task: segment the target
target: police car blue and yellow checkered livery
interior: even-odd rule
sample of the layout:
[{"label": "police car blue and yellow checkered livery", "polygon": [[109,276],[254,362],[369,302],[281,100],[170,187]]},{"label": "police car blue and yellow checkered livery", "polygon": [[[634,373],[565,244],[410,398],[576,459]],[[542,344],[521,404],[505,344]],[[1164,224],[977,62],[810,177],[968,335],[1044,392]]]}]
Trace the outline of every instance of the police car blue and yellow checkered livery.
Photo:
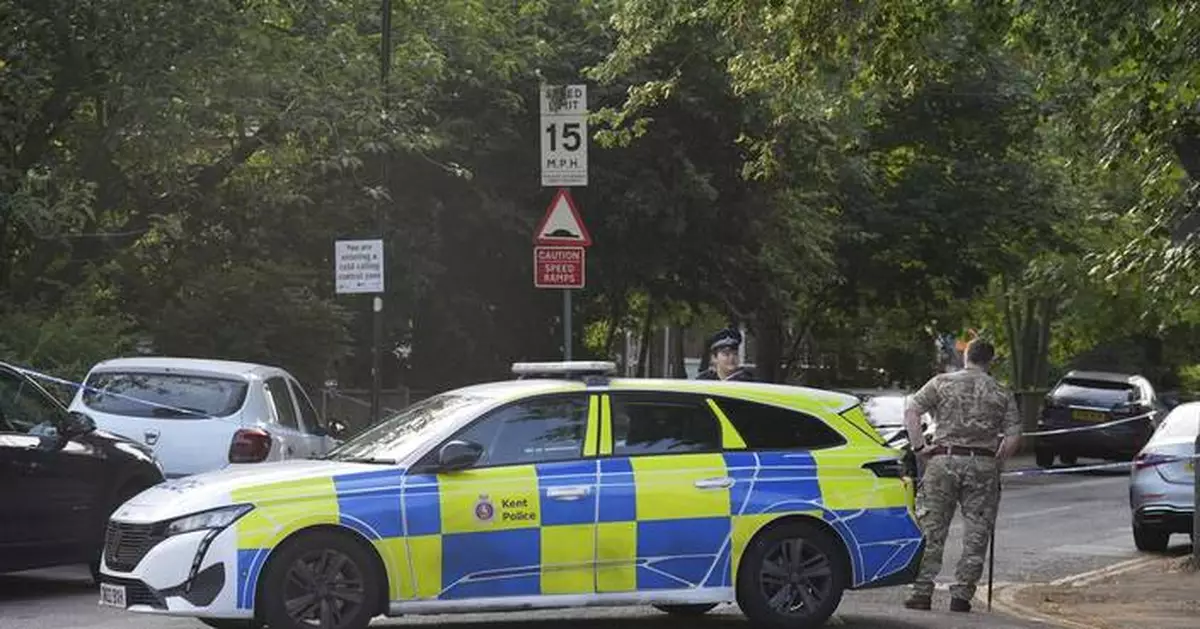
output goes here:
[{"label": "police car blue and yellow checkered livery", "polygon": [[120,508],[111,521],[102,574],[102,601],[134,611],[267,622],[272,627],[364,627],[373,616],[602,605],[653,605],[671,614],[699,614],[725,602],[736,602],[751,620],[766,626],[816,626],[834,612],[845,589],[905,584],[914,578],[924,544],[912,513],[913,489],[895,450],[886,447],[851,396],[804,388],[741,382],[607,379],[578,368],[566,376],[522,379],[458,389],[420,402],[341,445],[328,459],[229,469],[176,481],[149,490]]}]

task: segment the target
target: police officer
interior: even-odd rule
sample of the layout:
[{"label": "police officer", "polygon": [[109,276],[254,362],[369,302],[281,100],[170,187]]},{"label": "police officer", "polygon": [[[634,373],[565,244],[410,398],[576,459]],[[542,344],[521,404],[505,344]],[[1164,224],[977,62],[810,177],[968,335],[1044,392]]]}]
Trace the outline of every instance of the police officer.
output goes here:
[{"label": "police officer", "polygon": [[[955,372],[939,374],[926,383],[916,394],[905,414],[905,423],[913,449],[923,462],[924,472],[916,500],[916,515],[926,540],[925,554],[905,608],[930,610],[935,579],[941,571],[945,540],[956,510],[960,505],[964,520],[963,551],[955,572],[956,583],[950,588],[952,611],[969,613],[998,511],[1000,474],[1003,462],[1016,452],[1020,444],[1021,425],[1014,398],[987,373],[995,356],[994,347],[984,339],[974,339],[965,350],[965,368]],[[932,443],[926,444],[921,429],[920,416],[928,411],[937,419]]]},{"label": "police officer", "polygon": [[739,365],[739,358],[738,351],[742,342],[742,336],[738,330],[731,328],[727,328],[717,332],[709,341],[710,361],[709,367],[697,375],[698,380],[720,380],[753,381],[754,377],[750,371]]}]

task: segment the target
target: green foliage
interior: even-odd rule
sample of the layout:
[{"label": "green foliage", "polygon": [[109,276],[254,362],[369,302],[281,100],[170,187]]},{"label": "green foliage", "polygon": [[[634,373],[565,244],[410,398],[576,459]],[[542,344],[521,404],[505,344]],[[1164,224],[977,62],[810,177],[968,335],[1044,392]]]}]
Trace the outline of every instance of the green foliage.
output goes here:
[{"label": "green foliage", "polygon": [[[1078,355],[1132,336],[1192,347],[1200,266],[1186,218],[1196,207],[1200,144],[1197,3],[1156,0],[1129,6],[1085,0],[994,3],[695,0],[395,2],[388,88],[379,85],[380,14],[378,0],[129,2],[0,1],[0,134],[0,353],[73,374],[89,361],[130,350],[135,334],[157,351],[280,363],[312,384],[334,375],[348,387],[368,382],[372,323],[366,298],[334,295],[331,262],[335,239],[383,236],[387,242],[384,382],[433,389],[506,374],[511,361],[560,356],[560,295],[531,288],[530,233],[551,192],[537,187],[537,86],[589,79],[593,121],[590,186],[574,191],[596,244],[588,253],[588,289],[576,295],[577,354],[613,357],[626,330],[746,323],[755,336],[760,375],[830,384],[920,382],[932,368],[932,331],[987,326],[1001,343],[1015,385],[1041,387]],[[1175,365],[1184,359],[1164,351],[1138,364]]]},{"label": "green foliage", "polygon": [[0,311],[0,354],[5,362],[80,383],[92,365],[99,361],[133,352],[136,340],[133,322],[127,317],[117,314],[101,314],[81,305],[53,308],[28,304],[20,308],[7,307]]},{"label": "green foliage", "polygon": [[1200,364],[1191,364],[1180,370],[1180,387],[1182,391],[1193,395],[1200,391]]}]

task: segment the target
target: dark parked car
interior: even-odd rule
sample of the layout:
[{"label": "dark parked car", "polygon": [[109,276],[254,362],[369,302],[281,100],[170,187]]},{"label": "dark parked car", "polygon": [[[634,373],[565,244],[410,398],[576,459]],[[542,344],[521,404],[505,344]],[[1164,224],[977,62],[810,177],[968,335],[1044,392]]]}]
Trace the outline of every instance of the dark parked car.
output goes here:
[{"label": "dark parked car", "polygon": [[124,438],[97,430],[88,415],[68,412],[67,407],[34,380],[9,365],[0,362],[0,573],[62,565],[88,564],[97,576],[107,520],[115,509],[141,491],[165,480],[161,469],[147,448]]},{"label": "dark parked car", "polygon": [[[1072,371],[1059,381],[1046,397],[1041,411],[1038,430],[1085,429],[1074,432],[1036,437],[1035,453],[1038,466],[1051,467],[1057,456],[1064,464],[1073,465],[1081,457],[1120,461],[1132,460],[1150,438],[1159,423],[1169,410],[1146,379],[1138,375],[1106,372]],[[1100,427],[1096,426],[1138,416],[1142,418]]]}]

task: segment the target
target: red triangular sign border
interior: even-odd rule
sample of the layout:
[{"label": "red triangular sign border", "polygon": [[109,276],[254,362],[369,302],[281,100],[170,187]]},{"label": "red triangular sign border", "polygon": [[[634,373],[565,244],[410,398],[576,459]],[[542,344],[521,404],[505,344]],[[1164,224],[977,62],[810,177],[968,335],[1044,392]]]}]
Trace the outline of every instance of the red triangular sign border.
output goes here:
[{"label": "red triangular sign border", "polygon": [[[558,188],[555,195],[547,207],[545,214],[534,231],[534,242],[541,245],[571,245],[588,247],[592,245],[592,239],[584,223],[572,196],[568,188]],[[558,238],[542,238],[538,237],[545,229],[558,204],[560,198],[564,198],[573,217],[581,232],[582,240]]]}]

